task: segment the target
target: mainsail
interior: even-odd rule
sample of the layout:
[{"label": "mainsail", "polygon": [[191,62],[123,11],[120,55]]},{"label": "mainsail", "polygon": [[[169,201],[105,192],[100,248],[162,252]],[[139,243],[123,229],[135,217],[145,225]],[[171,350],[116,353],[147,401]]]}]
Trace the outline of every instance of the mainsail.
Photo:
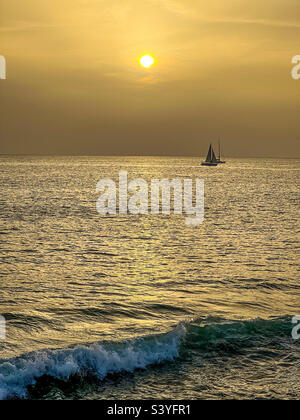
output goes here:
[{"label": "mainsail", "polygon": [[204,162],[211,163],[216,163],[218,162],[213,149],[212,146],[213,145],[210,145],[206,159],[206,161]]},{"label": "mainsail", "polygon": [[210,145],[206,159],[206,162],[211,162],[212,160],[212,145]]}]

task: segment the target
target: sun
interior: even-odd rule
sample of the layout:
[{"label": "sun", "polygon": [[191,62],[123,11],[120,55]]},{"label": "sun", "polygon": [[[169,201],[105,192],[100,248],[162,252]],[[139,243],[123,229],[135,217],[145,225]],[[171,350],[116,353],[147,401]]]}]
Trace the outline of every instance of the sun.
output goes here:
[{"label": "sun", "polygon": [[154,58],[152,56],[148,55],[143,55],[145,56],[141,57],[140,62],[141,66],[145,68],[150,68],[154,63]]}]

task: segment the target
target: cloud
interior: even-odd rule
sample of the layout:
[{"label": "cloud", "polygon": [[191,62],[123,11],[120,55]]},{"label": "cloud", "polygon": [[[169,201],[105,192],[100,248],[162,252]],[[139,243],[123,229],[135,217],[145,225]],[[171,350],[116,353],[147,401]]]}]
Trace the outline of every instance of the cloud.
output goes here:
[{"label": "cloud", "polygon": [[253,0],[245,7],[245,0],[226,0],[211,0],[208,2],[201,2],[198,0],[152,0],[154,3],[163,5],[168,11],[185,18],[202,22],[212,22],[261,25],[267,26],[300,27],[299,10],[299,0],[286,0],[283,2],[280,0]]}]

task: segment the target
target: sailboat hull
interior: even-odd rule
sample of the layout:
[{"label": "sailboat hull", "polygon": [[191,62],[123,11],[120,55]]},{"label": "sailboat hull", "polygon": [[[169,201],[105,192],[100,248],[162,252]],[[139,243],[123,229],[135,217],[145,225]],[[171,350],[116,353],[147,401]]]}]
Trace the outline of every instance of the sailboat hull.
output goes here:
[{"label": "sailboat hull", "polygon": [[218,163],[208,162],[202,162],[201,165],[204,166],[214,166],[214,167],[218,165]]}]

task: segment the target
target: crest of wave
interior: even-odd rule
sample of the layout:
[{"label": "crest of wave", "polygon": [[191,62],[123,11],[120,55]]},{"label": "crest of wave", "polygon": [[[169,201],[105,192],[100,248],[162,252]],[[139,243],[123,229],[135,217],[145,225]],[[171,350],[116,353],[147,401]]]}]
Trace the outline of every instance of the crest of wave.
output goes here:
[{"label": "crest of wave", "polygon": [[102,379],[109,374],[123,372],[131,372],[139,368],[143,369],[150,365],[172,360],[177,357],[181,340],[186,335],[186,329],[183,324],[179,324],[175,329],[165,334],[148,336],[117,343],[96,343],[89,345],[57,350],[44,350],[26,354],[17,358],[0,361],[0,399],[6,399],[12,397],[26,397],[26,387],[35,384],[36,379],[46,375],[66,381],[74,375],[84,376],[90,374]]}]

